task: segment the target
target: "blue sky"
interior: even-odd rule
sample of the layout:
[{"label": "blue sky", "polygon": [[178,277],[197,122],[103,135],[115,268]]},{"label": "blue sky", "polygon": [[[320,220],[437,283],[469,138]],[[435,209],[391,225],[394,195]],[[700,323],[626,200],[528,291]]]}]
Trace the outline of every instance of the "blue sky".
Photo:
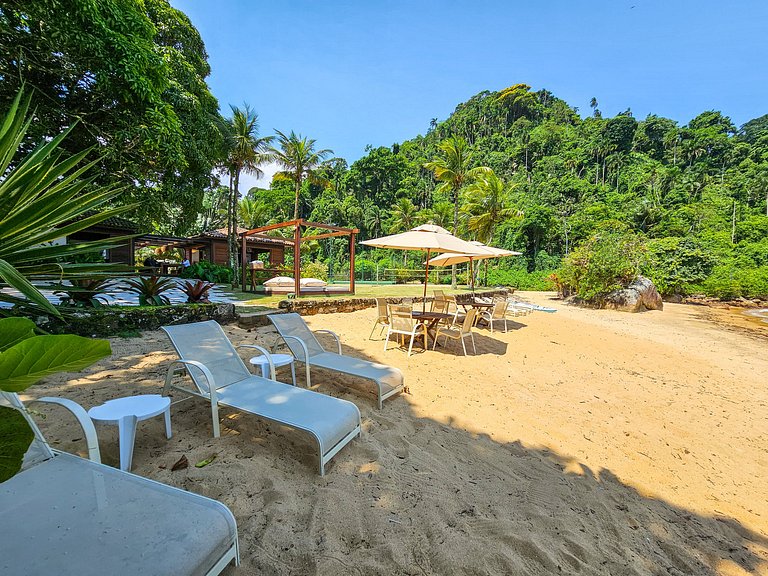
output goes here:
[{"label": "blue sky", "polygon": [[208,82],[226,114],[230,104],[250,103],[260,115],[262,134],[293,130],[317,139],[319,148],[330,148],[351,162],[365,154],[365,145],[391,145],[426,131],[431,118],[445,119],[458,103],[483,90],[499,90],[519,82],[546,89],[588,114],[590,97],[596,97],[604,115],[611,116],[630,107],[637,119],[653,113],[673,118],[683,124],[704,110],[719,109],[739,124],[768,112],[768,40],[768,1],[618,0],[464,1],[408,0],[276,0],[271,2],[251,0],[171,0],[172,4],[186,13],[201,33],[209,53],[212,72]]}]

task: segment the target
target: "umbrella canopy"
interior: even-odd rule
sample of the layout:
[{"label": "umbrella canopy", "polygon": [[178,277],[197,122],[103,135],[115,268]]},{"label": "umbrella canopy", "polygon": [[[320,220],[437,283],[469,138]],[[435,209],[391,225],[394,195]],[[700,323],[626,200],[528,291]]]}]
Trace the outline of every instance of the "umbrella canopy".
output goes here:
[{"label": "umbrella canopy", "polygon": [[488,253],[485,249],[450,234],[443,228],[434,225],[426,224],[402,233],[364,241],[360,244],[375,247],[391,249],[423,251],[427,253],[427,262],[425,272],[423,308],[425,311],[426,290],[428,279],[430,253],[440,253],[475,254],[483,254]]},{"label": "umbrella canopy", "polygon": [[474,260],[494,258],[517,255],[521,255],[522,253],[484,245],[485,244],[475,241],[468,242],[473,245],[478,253],[470,254],[444,253],[428,261],[428,265],[437,266],[446,266],[468,262],[470,262],[470,278],[471,288],[474,293],[474,272],[472,269],[472,264]]},{"label": "umbrella canopy", "polygon": [[[445,232],[440,232],[423,229],[427,227],[433,228],[432,225],[425,225],[402,233],[364,241],[360,244],[374,247],[404,250],[415,250],[439,253],[485,253],[483,248],[479,247]],[[433,226],[443,231],[440,227]]]}]

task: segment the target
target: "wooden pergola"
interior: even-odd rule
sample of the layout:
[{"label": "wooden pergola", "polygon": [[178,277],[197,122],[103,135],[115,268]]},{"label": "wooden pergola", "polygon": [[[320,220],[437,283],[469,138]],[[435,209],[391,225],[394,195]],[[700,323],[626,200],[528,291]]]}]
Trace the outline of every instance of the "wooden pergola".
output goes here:
[{"label": "wooden pergola", "polygon": [[[349,236],[350,265],[349,270],[349,290],[333,291],[338,294],[355,294],[354,274],[355,270],[355,236],[360,231],[355,228],[345,228],[326,224],[311,222],[301,219],[288,221],[264,226],[248,230],[240,234],[242,246],[241,254],[242,274],[242,286],[246,285],[247,264],[246,259],[246,240],[248,236],[267,237],[265,233],[272,230],[294,227],[294,231],[292,243],[294,256],[293,260],[295,291],[295,297],[301,296],[301,262],[300,253],[301,243],[305,241],[318,240],[342,236]],[[302,236],[302,227],[328,230],[329,232],[307,236]]]}]

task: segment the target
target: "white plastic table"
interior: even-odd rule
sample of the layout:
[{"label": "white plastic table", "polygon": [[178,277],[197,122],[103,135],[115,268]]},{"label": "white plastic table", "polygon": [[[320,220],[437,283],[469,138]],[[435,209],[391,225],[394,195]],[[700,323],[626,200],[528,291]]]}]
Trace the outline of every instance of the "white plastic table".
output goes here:
[{"label": "white plastic table", "polygon": [[[294,358],[291,354],[277,354],[269,354],[275,368],[283,366],[290,365],[292,376],[292,382],[295,387],[296,382]],[[250,363],[255,366],[259,366],[261,370],[261,374],[265,378],[271,377],[268,373],[269,369],[269,361],[265,355],[260,355],[251,358]]]},{"label": "white plastic table", "polygon": [[89,417],[96,422],[117,425],[119,435],[120,469],[128,472],[131,468],[137,423],[162,414],[165,416],[166,437],[170,439],[172,435],[170,417],[170,398],[152,394],[154,395],[141,395],[114,399],[88,410]]}]

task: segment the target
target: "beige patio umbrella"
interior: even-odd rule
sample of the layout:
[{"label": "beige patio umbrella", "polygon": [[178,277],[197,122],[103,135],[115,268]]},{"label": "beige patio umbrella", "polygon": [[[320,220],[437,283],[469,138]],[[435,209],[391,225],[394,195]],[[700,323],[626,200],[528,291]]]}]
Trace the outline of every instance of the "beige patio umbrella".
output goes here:
[{"label": "beige patio umbrella", "polygon": [[488,253],[484,248],[458,238],[439,226],[425,224],[402,233],[364,241],[360,244],[375,247],[392,249],[425,251],[427,262],[425,272],[423,311],[425,309],[425,302],[428,277],[430,253],[480,254]]},{"label": "beige patio umbrella", "polygon": [[474,290],[474,277],[473,264],[475,260],[494,258],[518,255],[522,255],[522,253],[489,246],[483,244],[477,241],[468,242],[473,245],[477,251],[483,250],[483,253],[468,254],[444,253],[428,261],[428,264],[434,266],[448,266],[468,262],[470,263],[470,280],[472,293]]}]

